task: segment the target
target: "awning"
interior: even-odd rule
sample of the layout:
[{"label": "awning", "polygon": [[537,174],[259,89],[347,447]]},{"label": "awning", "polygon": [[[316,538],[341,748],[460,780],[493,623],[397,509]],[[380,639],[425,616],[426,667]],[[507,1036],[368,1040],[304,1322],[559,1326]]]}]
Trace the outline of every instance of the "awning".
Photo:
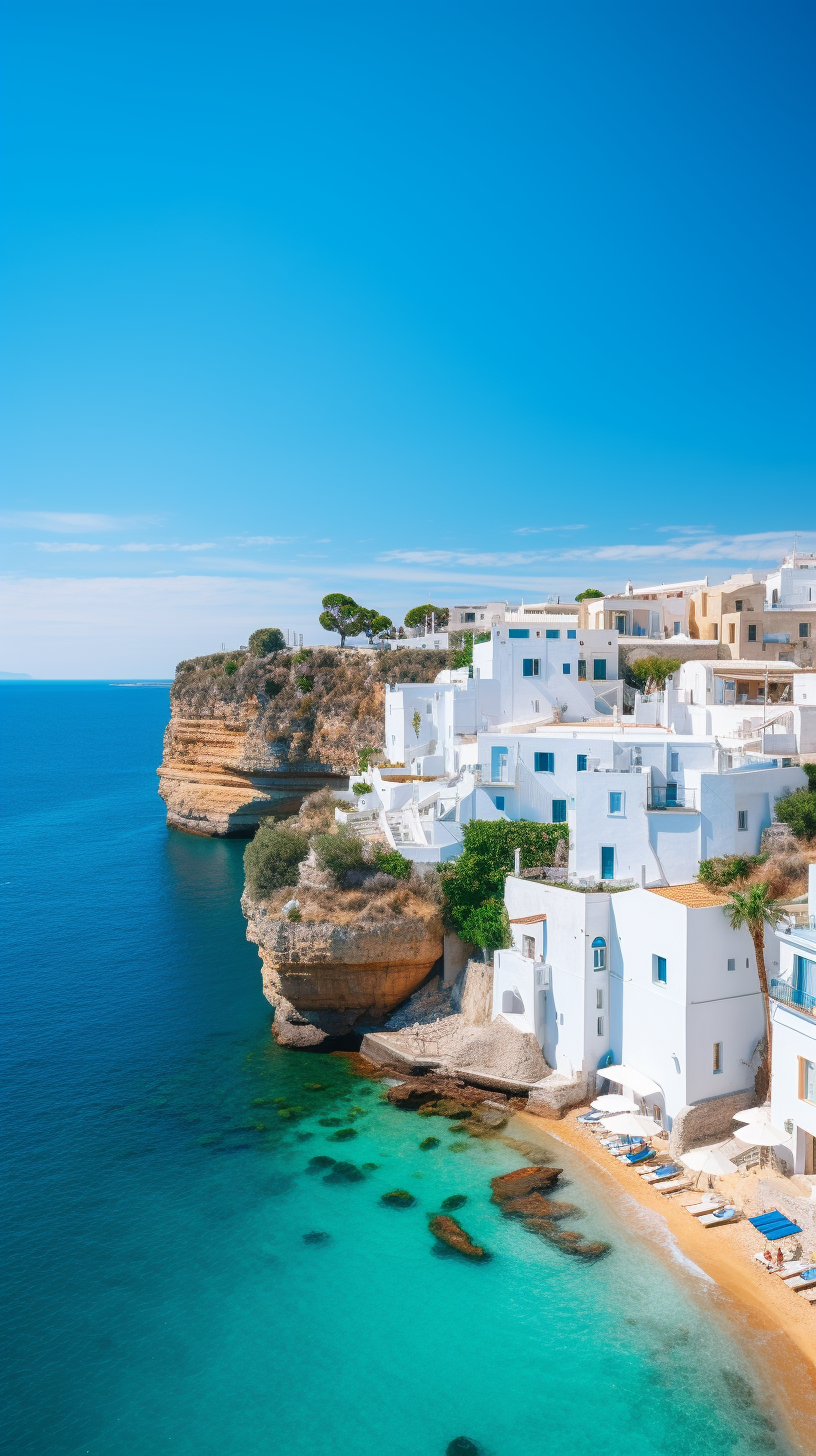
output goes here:
[{"label": "awning", "polygon": [[542,913],[521,917],[511,918],[509,923],[512,925],[526,925],[539,924],[547,920],[547,915]]},{"label": "awning", "polygon": [[656,1094],[662,1094],[662,1088],[650,1078],[625,1064],[620,1064],[599,1068],[596,1075],[611,1082],[628,1088],[639,1096],[644,1097]]}]

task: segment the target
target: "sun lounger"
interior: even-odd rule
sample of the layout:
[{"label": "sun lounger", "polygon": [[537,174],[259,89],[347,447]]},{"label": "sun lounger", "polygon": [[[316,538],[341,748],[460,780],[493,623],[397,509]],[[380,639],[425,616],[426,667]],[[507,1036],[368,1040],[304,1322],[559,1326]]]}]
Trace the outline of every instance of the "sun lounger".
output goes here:
[{"label": "sun lounger", "polygon": [[631,1166],[644,1162],[655,1157],[655,1153],[653,1149],[649,1148],[645,1148],[635,1153],[626,1155],[620,1160]]},{"label": "sun lounger", "polygon": [[812,1267],[809,1261],[788,1261],[780,1267],[776,1267],[775,1271],[783,1280],[787,1280],[800,1274],[805,1270]]},{"label": "sun lounger", "polygon": [[732,1206],[728,1206],[720,1209],[708,1214],[704,1215],[699,1218],[699,1225],[706,1227],[713,1227],[721,1225],[734,1220],[737,1216],[737,1210]]},{"label": "sun lounger", "polygon": [[698,1216],[713,1212],[716,1209],[724,1204],[725,1200],[716,1196],[702,1201],[698,1204],[694,1205],[686,1206],[686,1211],[693,1216]]},{"label": "sun lounger", "polygon": [[788,1288],[797,1290],[804,1289],[816,1289],[816,1266],[804,1271],[800,1274],[789,1278],[786,1282]]},{"label": "sun lounger", "polygon": [[692,1180],[688,1178],[672,1179],[664,1183],[659,1181],[651,1186],[661,1194],[667,1194],[686,1189],[692,1186]]},{"label": "sun lounger", "polygon": [[683,1175],[683,1169],[678,1165],[670,1163],[652,1169],[648,1172],[640,1175],[644,1182],[653,1183]]},{"label": "sun lounger", "polygon": [[801,1297],[805,1298],[808,1302],[812,1303],[816,1302],[816,1289],[800,1289],[798,1292]]},{"label": "sun lounger", "polygon": [[579,1116],[577,1119],[578,1123],[591,1125],[600,1122],[605,1115],[608,1115],[601,1112],[591,1112]]},{"label": "sun lounger", "polygon": [[801,1233],[801,1227],[794,1223],[778,1210],[773,1210],[767,1213],[750,1218],[749,1221],[763,1236],[767,1241],[775,1241],[793,1234]]}]

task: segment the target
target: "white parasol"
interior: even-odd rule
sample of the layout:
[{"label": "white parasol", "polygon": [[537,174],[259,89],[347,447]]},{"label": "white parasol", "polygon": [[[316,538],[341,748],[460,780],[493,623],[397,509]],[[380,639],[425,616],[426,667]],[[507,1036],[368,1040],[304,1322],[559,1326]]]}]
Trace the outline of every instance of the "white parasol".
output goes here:
[{"label": "white parasol", "polygon": [[709,1187],[711,1176],[724,1176],[738,1171],[737,1165],[726,1156],[717,1144],[692,1150],[691,1152],[680,1156],[679,1161],[688,1168],[699,1173],[706,1173],[709,1177]]},{"label": "white parasol", "polygon": [[634,1101],[620,1094],[605,1094],[595,1099],[591,1104],[593,1109],[609,1113],[638,1112],[638,1106]]},{"label": "white parasol", "polygon": [[787,1134],[764,1120],[755,1120],[735,1131],[734,1138],[751,1146],[760,1147],[773,1147],[786,1141]]},{"label": "white parasol", "polygon": [[651,1137],[663,1132],[661,1125],[653,1118],[640,1114],[628,1112],[618,1114],[603,1118],[602,1125],[624,1136],[636,1136]]},{"label": "white parasol", "polygon": [[766,1105],[763,1106],[748,1108],[740,1112],[733,1114],[733,1120],[741,1123],[748,1124],[759,1120],[770,1121],[770,1108]]}]

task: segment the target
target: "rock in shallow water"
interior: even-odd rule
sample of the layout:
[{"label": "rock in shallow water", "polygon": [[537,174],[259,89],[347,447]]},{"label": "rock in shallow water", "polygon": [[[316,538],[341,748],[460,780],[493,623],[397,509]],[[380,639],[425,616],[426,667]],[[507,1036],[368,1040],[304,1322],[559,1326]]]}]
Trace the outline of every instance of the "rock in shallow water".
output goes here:
[{"label": "rock in shallow water", "polygon": [[479,1449],[476,1443],[466,1437],[460,1436],[449,1442],[446,1448],[446,1456],[479,1456]]},{"label": "rock in shallow water", "polygon": [[331,1184],[350,1183],[364,1180],[364,1173],[352,1163],[340,1161],[336,1163],[329,1173],[323,1179],[324,1183]]},{"label": "rock in shallow water", "polygon": [[466,1204],[468,1196],[460,1194],[449,1196],[443,1200],[441,1206],[444,1211],[453,1211],[460,1208]]},{"label": "rock in shallow water", "polygon": [[510,1173],[496,1177],[491,1180],[491,1187],[493,1191],[492,1201],[502,1204],[508,1199],[521,1197],[534,1192],[544,1192],[556,1183],[563,1170],[559,1168],[552,1168],[539,1165],[517,1169]]},{"label": "rock in shallow water", "polygon": [[435,1137],[427,1137],[420,1142],[419,1146],[421,1150],[425,1151],[433,1149],[440,1145],[440,1140]]},{"label": "rock in shallow water", "polygon": [[482,1247],[476,1244],[456,1220],[445,1215],[437,1215],[429,1220],[429,1228],[435,1238],[457,1253],[469,1259],[483,1261],[490,1258],[489,1253]]},{"label": "rock in shallow water", "polygon": [[340,1142],[346,1141],[354,1138],[358,1135],[356,1129],[352,1127],[340,1127],[338,1130],[329,1135],[329,1140]]},{"label": "rock in shallow water", "polygon": [[417,1201],[407,1190],[397,1189],[383,1195],[380,1201],[383,1205],[394,1208],[409,1208]]},{"label": "rock in shallow water", "polygon": [[314,1157],[309,1160],[306,1171],[310,1173],[316,1173],[335,1166],[336,1160],[326,1155],[320,1155]]},{"label": "rock in shallow water", "polygon": [[507,1199],[501,1205],[503,1215],[510,1217],[516,1217],[526,1220],[535,1219],[556,1220],[567,1217],[582,1217],[582,1210],[574,1204],[552,1200],[538,1192],[534,1192],[523,1197]]},{"label": "rock in shallow water", "polygon": [[316,1245],[324,1243],[330,1240],[331,1236],[328,1232],[313,1230],[302,1235],[303,1242],[310,1245]]}]

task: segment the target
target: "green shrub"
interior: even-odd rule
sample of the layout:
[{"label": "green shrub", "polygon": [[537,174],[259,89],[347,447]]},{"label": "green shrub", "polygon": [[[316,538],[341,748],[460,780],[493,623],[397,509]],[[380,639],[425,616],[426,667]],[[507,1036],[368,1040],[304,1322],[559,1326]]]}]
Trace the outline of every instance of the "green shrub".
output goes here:
[{"label": "green shrub", "polygon": [[313,689],[314,685],[314,681],[311,676],[303,675],[296,676],[296,684],[300,691],[304,693],[310,693]]},{"label": "green shrub", "polygon": [[248,640],[249,651],[255,656],[262,657],[281,650],[285,647],[285,639],[281,630],[277,628],[258,629],[251,634]]},{"label": "green shrub", "polygon": [[379,846],[375,846],[373,856],[373,862],[375,867],[379,872],[387,874],[398,879],[409,880],[412,870],[412,863],[396,850],[384,850]]},{"label": "green shrub", "polygon": [[521,849],[521,868],[552,865],[557,844],[562,839],[568,839],[567,825],[540,824],[527,821],[488,821],[474,820],[464,826],[464,851],[456,861],[440,868],[446,907],[446,919],[466,940],[471,938],[467,933],[466,924],[473,911],[490,900],[503,901],[505,876],[513,871],[515,849]]},{"label": "green shrub", "polygon": [[224,670],[226,674],[231,676],[237,672],[239,664],[234,660],[230,660],[226,662]]},{"label": "green shrub", "polygon": [[358,796],[362,796],[370,792],[370,785],[366,783],[354,783],[352,787],[353,789],[353,793]]},{"label": "green shrub", "polygon": [[359,839],[347,828],[341,827],[336,834],[325,834],[314,837],[313,845],[317,859],[321,867],[333,874],[340,883],[347,872],[363,870],[366,866],[362,845]]},{"label": "green shrub", "polygon": [[681,667],[680,659],[666,658],[655,655],[638,658],[631,666],[631,676],[636,686],[642,693],[655,690],[662,691],[665,687],[667,678]]},{"label": "green shrub", "polygon": [[308,853],[309,841],[305,834],[286,825],[268,822],[261,825],[256,834],[245,850],[244,861],[246,883],[252,895],[259,899],[265,898],[275,889],[296,884],[298,876],[298,866]]},{"label": "green shrub", "polygon": [[[810,839],[816,837],[816,792],[812,787],[797,790],[778,801],[775,806],[776,817],[778,821],[788,824],[796,838]],[[814,779],[809,773],[809,780],[812,786]],[[806,768],[813,768],[812,764]]]},{"label": "green shrub", "polygon": [[303,648],[293,655],[292,660],[293,664],[298,665],[309,660],[313,654],[311,649]]},{"label": "green shrub", "polygon": [[271,679],[267,679],[264,685],[264,691],[268,697],[273,698],[277,696],[282,690],[283,684],[278,683]]},{"label": "green shrub", "polygon": [[379,752],[374,746],[366,746],[359,751],[358,762],[358,773],[363,773],[367,771],[370,766],[372,758]]},{"label": "green shrub", "polygon": [[731,855],[702,861],[699,864],[698,879],[711,890],[725,888],[736,881],[747,879],[753,870],[764,861],[765,856],[742,856]]},{"label": "green shrub", "polygon": [[507,947],[511,942],[509,919],[503,900],[490,899],[471,910],[463,924],[463,938],[473,944],[489,950]]}]

